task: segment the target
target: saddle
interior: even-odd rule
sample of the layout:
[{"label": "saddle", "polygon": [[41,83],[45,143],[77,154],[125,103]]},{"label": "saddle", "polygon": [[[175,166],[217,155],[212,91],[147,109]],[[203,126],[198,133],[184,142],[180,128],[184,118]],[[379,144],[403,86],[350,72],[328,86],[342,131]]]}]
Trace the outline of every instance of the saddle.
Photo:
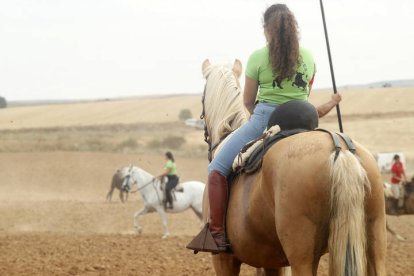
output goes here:
[{"label": "saddle", "polygon": [[[182,183],[178,183],[174,188],[172,188],[170,192],[172,197],[173,201],[176,201],[176,197],[175,192],[182,193],[184,192],[184,187],[180,184]],[[161,189],[164,193],[165,196],[165,189],[166,181],[162,181],[164,182],[161,182]],[[163,202],[164,201],[167,199],[163,198]]]},{"label": "saddle", "polygon": [[[300,133],[305,132],[310,130],[302,129],[280,130],[279,126],[274,126],[266,132],[260,137],[244,146],[238,155],[235,159],[233,163],[233,172],[236,174],[240,173],[244,173],[251,174],[255,172],[261,167],[262,161],[264,155],[270,147],[279,141],[287,137]],[[278,132],[272,132],[278,129]]]},{"label": "saddle", "polygon": [[260,137],[244,146],[233,162],[233,170],[235,174],[242,173],[252,174],[261,167],[263,157],[267,150],[273,145],[284,138],[300,133],[316,129],[318,126],[319,121],[318,114],[315,107],[306,101],[294,100],[281,105],[275,109],[269,118],[267,128],[268,130]]},{"label": "saddle", "polygon": [[261,136],[255,140],[245,145],[235,159],[233,163],[233,174],[228,178],[229,184],[235,175],[242,173],[251,174],[255,172],[261,167],[263,157],[267,150],[276,143],[285,138],[296,134],[311,131],[321,131],[329,133],[334,143],[336,154],[335,161],[341,149],[340,138],[344,141],[350,151],[355,154],[356,149],[350,137],[342,133],[334,133],[327,130],[318,128],[319,121],[319,117],[315,107],[311,104],[305,101],[298,101],[294,100],[281,105],[271,114],[268,124],[268,130]]},{"label": "saddle", "polygon": [[176,197],[175,193],[177,192],[179,193],[183,193],[184,191],[184,187],[179,183],[178,185],[171,190],[171,195],[173,199],[173,201],[176,201]]}]

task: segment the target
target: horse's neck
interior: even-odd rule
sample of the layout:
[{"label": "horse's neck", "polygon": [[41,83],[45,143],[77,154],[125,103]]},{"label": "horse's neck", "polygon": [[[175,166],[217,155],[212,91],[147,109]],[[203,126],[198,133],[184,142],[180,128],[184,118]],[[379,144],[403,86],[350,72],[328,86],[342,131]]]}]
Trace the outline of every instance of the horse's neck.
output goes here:
[{"label": "horse's neck", "polygon": [[132,173],[136,182],[139,185],[137,186],[142,186],[149,182],[153,179],[153,176],[147,172],[146,172],[143,170],[138,168],[134,168]]},{"label": "horse's neck", "polygon": [[156,179],[154,183],[153,180],[154,176],[145,171],[141,169],[137,168],[138,169],[134,169],[133,174],[135,182],[135,183],[143,196],[144,194],[146,198],[152,194],[156,195],[155,194],[160,192],[160,188],[159,181],[157,180]]}]

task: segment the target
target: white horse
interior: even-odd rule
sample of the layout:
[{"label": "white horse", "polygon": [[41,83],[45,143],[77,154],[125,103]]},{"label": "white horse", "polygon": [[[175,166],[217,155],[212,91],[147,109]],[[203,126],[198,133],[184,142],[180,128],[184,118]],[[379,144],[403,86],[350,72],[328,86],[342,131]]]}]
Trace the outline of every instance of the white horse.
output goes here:
[{"label": "white horse", "polygon": [[161,189],[161,183],[158,179],[154,179],[154,176],[140,168],[135,166],[131,166],[126,175],[122,187],[128,186],[137,185],[137,191],[139,191],[142,197],[145,206],[134,214],[134,226],[138,234],[142,234],[142,228],[139,224],[139,216],[156,211],[159,213],[164,230],[163,239],[167,238],[170,234],[168,229],[166,213],[179,213],[191,208],[200,220],[202,224],[202,207],[203,195],[205,184],[198,181],[190,181],[179,184],[183,189],[183,191],[175,191],[173,209],[165,209],[163,202],[165,195],[165,191]]}]

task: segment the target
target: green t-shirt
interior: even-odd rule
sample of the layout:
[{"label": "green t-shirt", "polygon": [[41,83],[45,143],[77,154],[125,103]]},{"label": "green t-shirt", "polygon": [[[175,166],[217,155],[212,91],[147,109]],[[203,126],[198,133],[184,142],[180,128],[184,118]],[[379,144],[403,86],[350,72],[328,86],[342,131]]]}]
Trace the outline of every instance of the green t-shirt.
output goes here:
[{"label": "green t-shirt", "polygon": [[291,100],[307,100],[309,92],[309,83],[313,78],[316,69],[312,54],[307,50],[301,47],[299,48],[300,61],[296,70],[296,75],[291,80],[285,79],[280,82],[282,83],[277,83],[276,78],[272,72],[271,63],[269,59],[269,50],[267,46],[252,53],[248,60],[245,75],[259,82],[259,91],[257,96],[257,100],[267,102],[282,104]]},{"label": "green t-shirt", "polygon": [[170,169],[170,173],[169,171],[168,175],[176,175],[176,165],[172,160],[168,160],[165,165],[165,169],[166,168]]}]

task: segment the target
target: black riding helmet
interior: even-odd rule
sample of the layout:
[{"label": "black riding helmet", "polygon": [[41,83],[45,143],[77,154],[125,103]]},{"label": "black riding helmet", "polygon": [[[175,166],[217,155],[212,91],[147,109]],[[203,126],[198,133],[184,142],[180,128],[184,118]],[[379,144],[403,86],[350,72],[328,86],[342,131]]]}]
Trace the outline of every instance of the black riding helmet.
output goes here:
[{"label": "black riding helmet", "polygon": [[313,130],[318,127],[318,121],[319,117],[316,109],[313,105],[306,101],[298,100],[293,100],[280,105],[272,113],[269,119],[267,129],[275,125],[279,125],[281,130],[302,129]]}]

